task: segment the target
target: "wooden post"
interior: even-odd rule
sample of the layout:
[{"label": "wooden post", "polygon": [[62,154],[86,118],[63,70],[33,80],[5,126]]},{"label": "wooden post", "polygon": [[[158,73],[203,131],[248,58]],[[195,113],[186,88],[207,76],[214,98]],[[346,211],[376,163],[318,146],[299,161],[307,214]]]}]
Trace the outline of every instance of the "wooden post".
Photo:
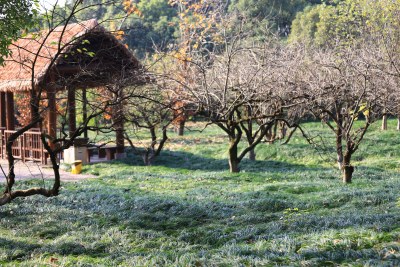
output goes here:
[{"label": "wooden post", "polygon": [[25,145],[25,140],[24,135],[20,135],[18,139],[19,139],[18,144],[19,144],[20,156],[22,161],[25,162],[25,149],[23,148],[27,147]]},{"label": "wooden post", "polygon": [[[87,118],[87,99],[86,88],[82,89],[82,111],[83,121],[86,122]],[[86,127],[85,126],[84,134],[84,138],[88,138],[88,132]]]},{"label": "wooden post", "polygon": [[[56,92],[55,87],[51,86],[47,88],[48,106],[48,120],[47,129],[48,135],[52,137],[52,138],[56,138],[57,128],[57,123],[56,102]],[[54,149],[54,145],[51,141],[50,146],[53,150]]]},{"label": "wooden post", "polygon": [[14,108],[14,94],[11,92],[7,92],[6,95],[6,126],[8,130],[13,130],[15,129],[15,125]]},{"label": "wooden post", "polygon": [[123,104],[120,102],[122,98],[123,92],[122,94],[122,89],[120,89],[116,92],[119,96],[117,101],[120,101],[116,104],[112,113],[114,124],[114,125],[116,132],[116,153],[115,158],[122,158],[126,157],[125,151],[124,148],[124,127],[123,108]]},{"label": "wooden post", "polygon": [[73,134],[76,130],[76,105],[75,92],[75,88],[68,88],[68,111],[69,129],[69,135],[71,138]]},{"label": "wooden post", "polygon": [[5,92],[1,92],[0,95],[0,127],[5,127],[7,126],[6,121],[6,94]]},{"label": "wooden post", "polygon": [[6,158],[5,141],[4,130],[5,130],[7,126],[6,121],[7,123],[6,110],[6,94],[5,92],[1,92],[0,95],[0,123],[1,131],[0,142],[1,158],[5,159]]}]

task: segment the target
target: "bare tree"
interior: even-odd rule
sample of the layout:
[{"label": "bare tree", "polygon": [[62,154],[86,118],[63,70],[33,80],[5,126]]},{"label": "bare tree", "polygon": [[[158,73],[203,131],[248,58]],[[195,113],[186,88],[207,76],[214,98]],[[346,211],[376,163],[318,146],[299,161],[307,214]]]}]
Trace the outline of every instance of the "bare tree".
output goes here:
[{"label": "bare tree", "polygon": [[[239,164],[249,152],[251,159],[255,159],[254,148],[263,141],[265,136],[278,120],[286,121],[287,110],[292,104],[291,102],[295,100],[290,93],[284,92],[285,88],[277,86],[281,71],[286,67],[284,62],[288,54],[277,42],[269,41],[264,43],[251,41],[243,31],[244,20],[233,28],[231,19],[225,21],[220,17],[221,26],[218,37],[219,43],[214,45],[212,49],[200,48],[197,53],[193,53],[193,58],[189,63],[188,75],[191,75],[190,83],[183,84],[190,94],[192,100],[202,114],[209,120],[210,124],[215,124],[227,134],[229,139],[229,163],[231,172],[239,172]],[[245,138],[247,142],[246,146],[240,151],[239,144]],[[180,79],[174,78],[176,82],[182,83]]]},{"label": "bare tree", "polygon": [[338,167],[343,175],[343,183],[351,183],[354,168],[351,163],[351,158],[358,148],[371,124],[386,115],[387,105],[387,95],[381,92],[388,92],[393,85],[390,79],[372,65],[370,56],[364,47],[346,47],[342,46],[335,49],[322,51],[312,50],[298,67],[295,76],[301,78],[296,81],[301,89],[306,100],[303,108],[318,118],[334,133]]},{"label": "bare tree", "polygon": [[[173,106],[175,106],[174,99],[168,92],[155,85],[150,85],[141,87],[140,90],[141,99],[133,98],[127,99],[124,103],[124,118],[126,127],[124,136],[136,154],[141,156],[145,165],[151,165],[160,154],[168,138],[167,133],[168,126],[174,121],[174,114],[179,114],[179,110],[174,112]],[[132,134],[136,138],[132,139]]]}]

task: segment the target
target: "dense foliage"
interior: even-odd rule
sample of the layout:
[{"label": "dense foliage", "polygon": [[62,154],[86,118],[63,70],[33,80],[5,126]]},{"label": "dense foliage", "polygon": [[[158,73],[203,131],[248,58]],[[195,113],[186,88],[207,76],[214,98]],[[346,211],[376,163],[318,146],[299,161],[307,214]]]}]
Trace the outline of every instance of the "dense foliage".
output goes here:
[{"label": "dense foliage", "polygon": [[289,39],[293,42],[298,41],[314,44],[321,46],[335,46],[339,42],[344,41],[348,44],[367,39],[378,38],[384,39],[388,37],[397,38],[399,24],[397,16],[400,9],[400,1],[395,1],[383,0],[379,1],[359,0],[345,0],[333,5],[323,4],[311,7],[307,7],[304,11],[298,13],[292,25],[292,33]]},{"label": "dense foliage", "polygon": [[321,0],[285,0],[281,1],[269,0],[233,0],[229,8],[230,12],[238,11],[246,16],[249,20],[249,27],[256,28],[256,36],[261,37],[271,31],[278,31],[283,36],[289,34],[290,30],[290,26],[297,13],[301,11],[308,6],[321,3]]},{"label": "dense foliage", "polygon": [[23,30],[26,30],[33,26],[33,19],[37,11],[38,5],[36,0],[17,0],[13,1],[5,0],[0,0],[0,63],[2,63],[4,59],[9,53],[8,47],[11,43],[14,40],[21,36]]}]

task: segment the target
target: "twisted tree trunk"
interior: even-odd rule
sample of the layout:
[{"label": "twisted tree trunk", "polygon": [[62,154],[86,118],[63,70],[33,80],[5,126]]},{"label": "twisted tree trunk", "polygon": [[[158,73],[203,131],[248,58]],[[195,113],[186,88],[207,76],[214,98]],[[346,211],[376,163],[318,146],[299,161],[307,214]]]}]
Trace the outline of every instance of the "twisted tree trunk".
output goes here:
[{"label": "twisted tree trunk", "polygon": [[237,129],[238,131],[236,135],[234,131],[233,131],[230,136],[229,138],[230,140],[229,155],[229,160],[230,172],[235,173],[240,172],[239,164],[241,160],[238,155],[238,145],[240,141],[242,134],[241,130],[239,129]]}]

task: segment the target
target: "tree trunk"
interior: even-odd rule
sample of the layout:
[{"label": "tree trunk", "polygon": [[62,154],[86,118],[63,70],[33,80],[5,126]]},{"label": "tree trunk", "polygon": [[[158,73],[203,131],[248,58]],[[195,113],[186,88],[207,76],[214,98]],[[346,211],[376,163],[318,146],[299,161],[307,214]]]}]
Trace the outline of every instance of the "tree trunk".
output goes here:
[{"label": "tree trunk", "polygon": [[354,171],[354,167],[350,165],[344,165],[342,169],[343,181],[343,183],[351,183],[352,181],[352,175]]},{"label": "tree trunk", "polygon": [[[254,141],[253,134],[253,120],[248,120],[247,124],[248,126],[248,130],[246,133],[249,146],[251,146]],[[254,148],[249,151],[249,160],[254,161],[256,160],[256,156]],[[247,115],[250,119],[252,115],[252,110],[251,106],[248,106],[247,109]]]},{"label": "tree trunk", "polygon": [[179,136],[183,136],[184,134],[185,121],[184,120],[180,121],[180,122],[178,126],[178,134]]},{"label": "tree trunk", "polygon": [[256,160],[256,156],[255,149],[254,148],[250,150],[249,153],[249,160],[254,161]]},{"label": "tree trunk", "polygon": [[270,142],[272,134],[272,128],[271,128],[267,129],[267,130],[265,134],[264,140],[267,142],[269,143],[267,144],[271,144]]},{"label": "tree trunk", "polygon": [[278,126],[279,122],[277,121],[275,121],[275,122],[272,133],[271,140],[272,138],[271,143],[274,143],[277,135]]},{"label": "tree trunk", "polygon": [[157,140],[156,131],[154,127],[155,126],[149,125],[149,129],[151,137],[152,142],[150,146],[152,150],[153,148],[153,151],[157,143]]},{"label": "tree trunk", "polygon": [[286,124],[283,122],[281,122],[280,125],[280,135],[279,137],[280,139],[284,139],[286,136],[287,131]]},{"label": "tree trunk", "polygon": [[230,172],[232,173],[236,173],[240,172],[239,163],[237,160],[230,158],[229,160]]},{"label": "tree trunk", "polygon": [[230,172],[232,173],[236,173],[240,172],[238,154],[238,149],[237,145],[233,139],[231,142],[231,145],[229,149],[229,160]]},{"label": "tree trunk", "polygon": [[141,157],[142,156],[143,161],[146,166],[151,166],[152,164],[152,154],[150,150],[152,149],[144,149],[146,150],[142,153]]},{"label": "tree trunk", "polygon": [[343,156],[342,139],[342,135],[341,130],[338,130],[336,138],[336,142],[337,160],[339,170],[342,170],[343,166]]},{"label": "tree trunk", "polygon": [[384,115],[382,118],[382,124],[381,129],[383,130],[387,130],[387,115]]},{"label": "tree trunk", "polygon": [[397,122],[397,130],[400,131],[400,117],[398,117]]},{"label": "tree trunk", "polygon": [[[352,181],[352,175],[354,171],[354,167],[351,164],[351,156],[354,151],[353,152],[348,150],[347,150],[344,156],[342,169],[342,173],[343,183],[351,183]],[[349,149],[348,147],[347,149]]]},{"label": "tree trunk", "polygon": [[342,170],[343,166],[343,159],[342,155],[338,153],[337,155],[337,159],[338,169],[341,170]]},{"label": "tree trunk", "polygon": [[149,157],[149,153],[147,152],[145,152],[142,156],[143,161],[146,166],[151,166],[151,161]]},{"label": "tree trunk", "polygon": [[[337,112],[336,119],[337,123],[336,132],[336,143],[337,161],[339,170],[341,171],[343,166],[343,149],[342,145],[343,137],[343,127],[342,129],[343,121],[343,115],[339,112]],[[341,107],[336,105],[336,110],[339,111],[341,110]]]}]

